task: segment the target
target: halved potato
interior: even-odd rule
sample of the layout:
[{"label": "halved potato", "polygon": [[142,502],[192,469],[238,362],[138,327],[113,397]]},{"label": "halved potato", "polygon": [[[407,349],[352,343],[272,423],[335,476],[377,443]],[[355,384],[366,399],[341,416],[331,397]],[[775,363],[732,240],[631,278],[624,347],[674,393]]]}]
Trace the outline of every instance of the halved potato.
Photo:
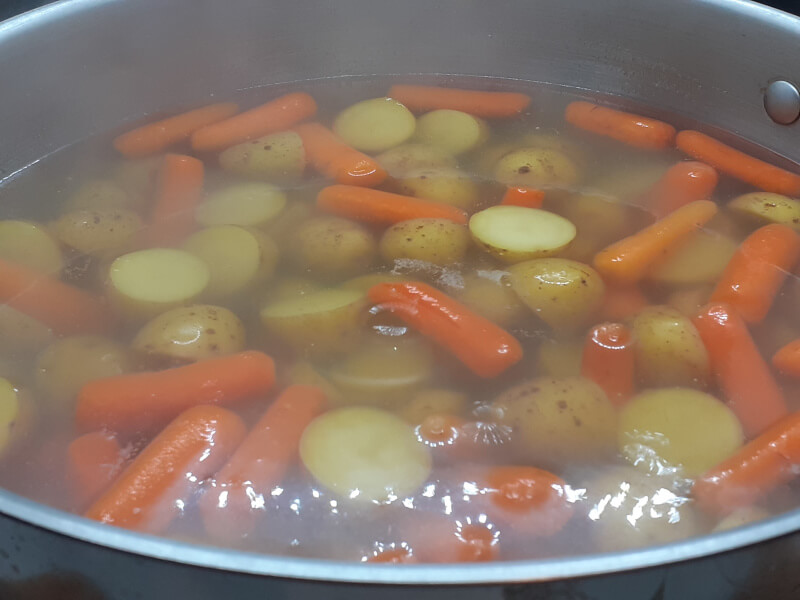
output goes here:
[{"label": "halved potato", "polygon": [[290,131],[285,131],[271,134],[252,140],[235,145],[223,151],[219,157],[219,163],[223,170],[244,176],[284,183],[292,183],[298,181],[302,176],[306,166],[306,158],[302,140],[296,132]]},{"label": "halved potato", "polygon": [[391,177],[402,178],[416,171],[456,167],[457,161],[453,156],[441,148],[432,145],[417,143],[406,143],[387,150],[375,158]]},{"label": "halved potato", "polygon": [[280,189],[268,183],[256,182],[250,182],[230,185],[209,195],[197,208],[195,214],[197,222],[202,225],[208,227],[216,225],[233,225],[259,227],[263,226],[276,217],[284,208],[286,204],[286,197]]},{"label": "halved potato", "polygon": [[31,222],[12,220],[0,221],[0,258],[22,265],[39,272],[57,276],[62,267],[62,254],[58,245],[43,227]]},{"label": "halved potato", "polygon": [[439,388],[426,388],[414,393],[406,403],[399,405],[396,409],[397,414],[409,423],[415,425],[420,424],[426,417],[439,414],[462,415],[466,413],[469,406],[468,398],[465,394],[451,389]]},{"label": "halved potato", "polygon": [[109,284],[112,300],[125,315],[132,317],[141,317],[148,318],[176,306],[189,303],[206,289],[210,280],[210,270],[202,260],[183,250],[167,248],[154,248],[129,253],[119,257],[111,265],[109,271]]},{"label": "halved potato", "polygon": [[787,225],[800,231],[800,201],[780,194],[759,191],[744,194],[735,198],[727,204],[726,208],[734,214],[752,223],[757,224],[779,223]]},{"label": "halved potato", "polygon": [[305,467],[318,482],[344,499],[360,503],[386,503],[416,493],[428,477],[431,469],[431,458],[426,448],[418,442],[411,426],[385,410],[369,407],[346,407],[328,411],[311,422],[303,433],[300,445],[300,456]]},{"label": "halved potato", "polygon": [[381,152],[405,142],[414,134],[416,123],[414,115],[401,103],[391,98],[382,97],[360,101],[343,110],[334,120],[333,130],[343,141],[358,150],[366,152]]},{"label": "halved potato", "polygon": [[260,311],[261,320],[269,332],[279,337],[298,352],[311,355],[335,355],[349,349],[358,339],[362,322],[366,315],[367,300],[363,293],[355,290],[331,289],[324,289],[298,298],[270,303]]},{"label": "halved potato", "polygon": [[563,187],[567,188],[575,184],[579,178],[578,169],[573,160],[561,151],[551,148],[529,147],[512,151],[501,157],[494,168],[494,177],[498,182],[508,185],[531,187],[535,188],[546,187]]},{"label": "halved potato", "polygon": [[297,268],[320,280],[333,281],[357,275],[367,270],[377,259],[377,244],[373,235],[367,228],[348,219],[332,216],[319,216],[305,221],[296,228],[294,234],[284,247],[287,256]]},{"label": "halved potato", "polygon": [[707,283],[712,284],[718,280],[737,248],[737,244],[728,237],[702,230],[695,233],[653,266],[647,277],[651,281],[670,286],[697,285]]},{"label": "halved potato", "polygon": [[651,472],[656,473],[672,468],[679,468],[684,476],[695,477],[714,467],[736,451],[742,444],[744,438],[740,421],[724,403],[705,393],[689,388],[665,388],[642,392],[627,403],[620,413],[618,441],[620,452],[633,464]]},{"label": "halved potato", "polygon": [[476,182],[463,172],[449,168],[427,168],[409,172],[399,182],[399,189],[401,193],[453,206],[468,212],[473,211],[480,201],[480,191]]},{"label": "halved potato", "polygon": [[553,213],[544,210],[510,206],[494,206],[474,214],[469,220],[469,229],[475,241],[489,253],[509,263],[514,263],[555,254],[567,247],[576,235],[576,228],[570,221]]},{"label": "halved potato", "polygon": [[489,128],[485,121],[467,113],[455,110],[442,109],[427,112],[418,119],[415,140],[441,148],[453,155],[465,153],[481,145],[489,137]]}]

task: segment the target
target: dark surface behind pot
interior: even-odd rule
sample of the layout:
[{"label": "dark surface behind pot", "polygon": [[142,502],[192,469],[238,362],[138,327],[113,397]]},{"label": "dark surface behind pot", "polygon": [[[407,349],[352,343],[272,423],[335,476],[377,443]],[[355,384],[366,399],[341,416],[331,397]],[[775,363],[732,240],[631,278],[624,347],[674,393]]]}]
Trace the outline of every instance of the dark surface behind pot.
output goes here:
[{"label": "dark surface behind pot", "polygon": [[[800,536],[795,534],[753,546],[700,559],[631,572],[563,581],[472,587],[416,588],[314,583],[224,572],[142,557],[82,542],[0,515],[0,600],[59,600],[105,598],[113,600],[158,600],[170,598],[198,600],[252,598],[328,598],[335,600],[426,598],[441,600],[705,600],[800,600]],[[111,60],[128,67],[128,58],[149,44],[150,26],[132,22],[136,40],[116,40],[101,28],[75,26],[76,33],[63,29],[47,51],[36,57],[35,68],[26,72],[20,67],[14,86],[29,86],[31,94],[67,86],[73,77],[63,56],[72,52],[81,57],[81,51],[71,46],[61,49],[58,44],[84,43],[94,35],[106,36]],[[65,119],[86,120],[81,101],[88,99],[77,91],[66,109],[56,101],[52,121],[38,122],[31,135],[36,143],[18,147],[9,164],[27,152],[33,157],[37,148],[45,148],[54,132]],[[489,1],[460,3],[432,0],[425,10],[443,13],[449,10],[477,10],[492,28],[500,29],[504,24],[492,18]],[[620,84],[620,93],[637,96],[636,76],[645,76],[646,71],[619,72],[610,68],[601,74]],[[670,91],[677,89],[690,101],[698,88],[692,80],[675,78],[669,70],[656,73],[664,77]],[[759,98],[758,88],[732,95],[731,104],[737,110],[752,108]],[[342,27],[350,20],[328,8],[328,27]],[[0,12],[29,7],[32,3],[0,0]],[[732,23],[730,31],[747,45],[746,23]],[[613,50],[614,31],[610,31],[608,45],[591,47],[586,56]],[[738,52],[739,42],[728,40],[716,59]],[[369,58],[359,65],[354,61],[341,65],[344,70],[370,68]],[[781,73],[763,72],[764,80],[774,75],[790,75],[790,62],[784,61]],[[459,61],[440,47],[446,69]],[[127,82],[128,72],[118,72],[119,80],[109,75],[110,86]],[[202,89],[196,78],[187,80],[187,98],[195,87]],[[757,126],[788,137],[766,120]],[[158,94],[152,93],[146,110],[157,108]],[[425,56],[426,46],[423,42],[409,51]],[[498,51],[503,45],[481,40],[484,47]],[[134,12],[141,0],[127,0],[128,11]],[[27,51],[13,57],[20,64],[31,56]],[[316,62],[303,63],[301,55],[296,64],[313,69]],[[16,106],[25,107],[25,96],[8,94],[19,99]],[[413,14],[417,26],[424,23],[425,15]],[[387,23],[408,23],[396,14]],[[320,38],[335,40],[324,26]],[[24,45],[24,39],[9,47],[12,53]],[[91,59],[74,63],[90,69]],[[111,125],[101,120],[96,125],[101,130]],[[639,3],[629,2],[626,9],[634,11]],[[534,59],[530,71],[543,68]],[[425,70],[428,64],[418,59],[419,70]],[[197,6],[207,7],[213,3],[199,0]],[[461,70],[482,69],[474,63]],[[243,45],[231,44],[234,50],[243,51]],[[461,20],[459,26],[470,26],[468,20]],[[525,47],[536,50],[535,40]],[[61,70],[46,70],[55,63]],[[688,2],[675,2],[685,10]],[[336,7],[354,4],[341,1]],[[554,4],[532,0],[532,4]],[[183,21],[173,18],[173,26]],[[265,39],[271,35],[265,26]],[[399,14],[398,3],[391,3]],[[613,53],[609,60],[620,60]],[[191,53],[181,55],[187,61]],[[769,136],[761,135],[763,144]],[[314,4],[298,0],[298,4]]]}]

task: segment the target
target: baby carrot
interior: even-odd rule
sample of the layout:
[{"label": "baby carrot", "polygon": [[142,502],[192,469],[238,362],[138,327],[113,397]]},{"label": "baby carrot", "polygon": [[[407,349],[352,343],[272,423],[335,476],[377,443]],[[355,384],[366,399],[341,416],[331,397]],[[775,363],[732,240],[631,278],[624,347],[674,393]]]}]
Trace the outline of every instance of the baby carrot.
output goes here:
[{"label": "baby carrot", "polygon": [[419,562],[415,558],[410,548],[404,545],[400,545],[396,547],[380,548],[362,559],[365,562],[372,563],[395,564],[410,564]]},{"label": "baby carrot", "polygon": [[489,469],[485,484],[485,490],[492,505],[499,510],[503,519],[513,523],[514,529],[522,529],[529,535],[539,537],[549,537],[560,531],[572,517],[573,510],[565,495],[565,483],[562,479],[547,471],[527,466],[497,466]]},{"label": "baby carrot", "polygon": [[792,196],[800,195],[800,176],[745,154],[709,136],[697,131],[686,130],[678,133],[676,140],[676,144],[679,150],[696,159],[704,162],[714,167],[720,171],[766,191]]},{"label": "baby carrot", "polygon": [[684,205],[655,223],[633,235],[616,242],[601,251],[595,256],[594,265],[601,274],[618,283],[631,284],[641,280],[646,274],[648,267],[685,239],[690,234],[710,220],[719,210],[712,201],[702,200]]},{"label": "baby carrot", "polygon": [[467,214],[452,206],[378,190],[346,185],[333,185],[322,189],[317,196],[317,206],[323,210],[337,215],[372,224],[386,225],[417,218],[432,218],[447,219],[459,224],[467,224]]},{"label": "baby carrot", "polygon": [[531,98],[525,94],[509,92],[496,92],[478,91],[431,86],[409,85],[394,85],[390,88],[388,96],[402,103],[410,110],[417,112],[423,112],[440,109],[448,109],[462,111],[479,117],[492,118],[513,117],[518,115],[529,106]]},{"label": "baby carrot", "polygon": [[787,406],[780,389],[751,337],[744,321],[730,306],[722,303],[710,303],[692,320],[709,354],[711,367],[728,404],[740,420],[746,435],[750,437],[759,434],[788,413]]},{"label": "baby carrot", "polygon": [[486,448],[479,444],[474,431],[474,427],[470,427],[470,423],[458,416],[444,413],[437,413],[426,416],[423,420],[415,429],[415,433],[419,441],[431,449],[434,456],[449,459],[457,458],[463,460],[478,457],[485,454]]},{"label": "baby carrot", "polygon": [[692,493],[699,506],[710,513],[723,514],[731,512],[736,509],[750,506],[780,485],[792,480],[797,474],[797,468],[800,463],[800,411],[784,417],[717,466],[706,473],[694,483]]},{"label": "baby carrot", "polygon": [[228,461],[215,476],[215,486],[203,496],[200,506],[206,531],[217,539],[231,539],[252,533],[257,500],[269,495],[274,486],[280,483],[289,466],[296,460],[301,436],[307,425],[322,411],[327,398],[319,387],[304,385],[294,385],[287,388],[266,411]]},{"label": "baby carrot", "polygon": [[462,563],[485,562],[495,560],[499,553],[499,532],[490,524],[457,519],[445,516],[426,516],[411,520],[408,524],[408,529],[405,533],[413,558],[422,563]]},{"label": "baby carrot", "polygon": [[98,298],[84,291],[21,265],[0,259],[0,301],[40,321],[61,335],[70,335],[80,333],[103,333],[111,328],[112,318],[105,304]]},{"label": "baby carrot", "polygon": [[541,208],[545,195],[543,191],[538,189],[522,187],[508,187],[500,204],[505,205],[519,206],[527,208]]},{"label": "baby carrot", "polygon": [[718,182],[719,176],[714,168],[701,162],[693,161],[681,161],[670,167],[660,180],[653,187],[648,194],[649,202],[653,212],[660,217],[667,215],[683,205],[699,200],[706,200],[710,198]]},{"label": "baby carrot", "polygon": [[800,378],[800,339],[796,339],[778,350],[772,357],[772,365],[781,373],[796,378]]},{"label": "baby carrot", "polygon": [[268,355],[254,351],[246,351],[233,355],[199,361],[195,363],[167,370],[120,375],[92,381],[82,387],[78,395],[76,422],[81,430],[108,428],[113,431],[131,434],[153,432],[190,407],[205,404],[231,404],[243,399],[265,394],[274,382],[274,362]]},{"label": "baby carrot", "polygon": [[158,246],[174,245],[180,242],[191,233],[195,227],[194,211],[201,198],[204,178],[204,167],[202,162],[195,158],[183,155],[167,154],[164,159],[160,172],[154,207],[150,226],[145,234],[151,245]]},{"label": "baby carrot", "polygon": [[101,431],[95,431],[81,436],[72,441],[67,448],[67,479],[74,502],[77,507],[83,509],[105,489],[122,469],[126,456],[115,437],[111,434]]},{"label": "baby carrot", "polygon": [[114,483],[86,512],[84,516],[108,524],[151,533],[162,533],[188,501],[200,482],[213,474],[236,448],[244,437],[246,430],[241,418],[229,411],[215,406],[197,406],[184,411],[150,442]]},{"label": "baby carrot", "polygon": [[620,111],[583,101],[575,101],[568,105],[565,112],[565,118],[567,122],[577,127],[596,134],[603,135],[637,148],[648,149],[664,149],[672,146],[675,138],[676,131],[674,127],[664,122],[630,113]]},{"label": "baby carrot", "polygon": [[581,374],[599,385],[606,393],[610,401],[620,407],[634,393],[634,369],[635,359],[633,349],[633,337],[629,328],[619,323],[604,323],[593,328],[587,335],[582,355]]},{"label": "baby carrot", "polygon": [[164,119],[144,125],[121,135],[114,139],[113,145],[123,155],[130,158],[144,157],[161,151],[172,145],[188,139],[192,133],[199,129],[230,117],[237,112],[238,106],[233,103],[218,103],[196,109]]},{"label": "baby carrot", "polygon": [[386,171],[379,165],[377,161],[347,145],[331,131],[318,123],[307,123],[294,128],[295,132],[301,137],[307,159],[318,172],[342,184],[371,187],[378,185],[383,182],[387,175]]},{"label": "baby carrot", "polygon": [[217,151],[242,142],[286,129],[306,119],[313,117],[317,111],[316,101],[308,94],[301,91],[287,94],[254,108],[196,130],[191,137],[192,148],[196,151]]},{"label": "baby carrot", "polygon": [[639,288],[635,285],[620,286],[607,284],[602,304],[599,311],[600,318],[610,321],[620,321],[625,320],[635,315],[644,308],[649,305],[649,301]]},{"label": "baby carrot", "polygon": [[759,323],[765,318],[788,273],[793,267],[800,256],[800,236],[787,226],[779,224],[770,224],[760,228],[747,237],[736,251],[723,272],[711,297],[711,302],[726,302],[734,308],[744,320],[750,323]]},{"label": "baby carrot", "polygon": [[448,350],[476,374],[482,377],[495,377],[522,359],[522,347],[513,336],[489,320],[473,312],[465,306],[438,290],[424,283],[423,282],[384,283],[373,286],[367,293],[371,301],[388,310],[410,325]]}]

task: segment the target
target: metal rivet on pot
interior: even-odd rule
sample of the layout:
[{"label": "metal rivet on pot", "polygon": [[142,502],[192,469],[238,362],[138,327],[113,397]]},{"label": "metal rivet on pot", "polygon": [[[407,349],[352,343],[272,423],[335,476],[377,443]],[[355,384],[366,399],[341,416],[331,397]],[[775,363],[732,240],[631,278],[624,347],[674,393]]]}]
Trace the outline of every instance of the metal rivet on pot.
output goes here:
[{"label": "metal rivet on pot", "polygon": [[769,84],[765,91],[764,98],[764,104],[766,112],[773,121],[779,124],[787,125],[792,123],[797,120],[800,115],[800,92],[794,84],[784,80],[776,80]]}]

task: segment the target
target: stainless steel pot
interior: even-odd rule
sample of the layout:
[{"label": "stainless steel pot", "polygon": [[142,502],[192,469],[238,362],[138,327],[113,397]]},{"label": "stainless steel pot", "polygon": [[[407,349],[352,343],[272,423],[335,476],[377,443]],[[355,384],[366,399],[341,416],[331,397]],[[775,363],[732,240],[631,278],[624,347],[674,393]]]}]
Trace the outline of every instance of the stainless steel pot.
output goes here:
[{"label": "stainless steel pot", "polygon": [[[155,110],[200,103],[214,95],[271,83],[351,75],[388,74],[457,74],[542,82],[613,95],[725,129],[789,158],[800,159],[798,125],[775,125],[764,112],[763,91],[776,78],[800,81],[800,19],[740,0],[406,0],[400,3],[356,0],[70,0],[24,15],[0,25],[0,179],[7,179],[41,157],[75,141]],[[29,597],[96,597],[119,599],[292,597],[359,598],[386,597],[619,600],[800,599],[800,511],[732,532],[636,552],[568,559],[465,566],[368,566],[255,555],[186,545],[108,528],[0,491],[0,598]],[[53,573],[54,594],[14,582]]]}]

